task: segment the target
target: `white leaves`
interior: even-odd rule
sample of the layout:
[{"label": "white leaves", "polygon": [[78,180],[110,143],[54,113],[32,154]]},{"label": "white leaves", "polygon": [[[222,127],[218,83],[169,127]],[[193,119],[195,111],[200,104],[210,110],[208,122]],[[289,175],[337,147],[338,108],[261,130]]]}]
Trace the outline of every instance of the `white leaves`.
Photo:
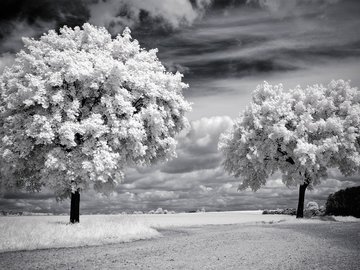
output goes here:
[{"label": "white leaves", "polygon": [[5,149],[2,153],[2,158],[6,161],[11,161],[9,162],[13,161],[11,159],[14,155],[14,154],[11,150],[7,149]]},{"label": "white leaves", "polygon": [[95,138],[99,138],[103,135],[105,134],[109,131],[108,127],[104,125],[104,122],[101,115],[99,114],[93,114],[88,118],[86,119],[81,121],[81,122],[78,126],[78,130],[80,134],[85,135],[91,136]]},{"label": "white leaves", "polygon": [[105,134],[109,131],[108,127],[104,125],[104,122],[100,114],[92,114],[89,118],[85,119],[80,122],[75,122],[71,121],[63,122],[59,127],[58,133],[59,135],[61,145],[63,145],[69,148],[74,147],[78,145],[75,141],[75,136],[76,134],[90,138],[99,138]]},{"label": "white leaves", "polygon": [[118,35],[112,44],[112,56],[116,59],[124,62],[131,58],[133,56],[140,52],[140,47],[137,41],[131,41],[130,29],[126,27],[122,35],[123,36]]},{"label": "white leaves", "polygon": [[50,31],[38,40],[25,39],[25,50],[18,54],[14,65],[3,73],[0,78],[1,95],[0,112],[5,124],[0,131],[1,139],[7,142],[0,146],[0,155],[23,157],[22,164],[16,167],[20,171],[25,169],[37,154],[40,169],[34,177],[42,179],[60,194],[69,188],[70,181],[76,181],[78,186],[88,187],[88,182],[114,183],[121,180],[123,168],[128,165],[149,164],[167,159],[175,155],[175,135],[189,124],[184,113],[190,110],[190,104],[183,98],[182,89],[189,87],[182,82],[182,75],[167,72],[156,56],[157,50],[148,51],[140,48],[139,43],[131,38],[130,29],[125,29],[123,35],[112,39],[110,34],[104,29],[85,24],[82,29],[63,27],[59,34],[54,31]]},{"label": "white leaves", "polygon": [[338,118],[340,117],[331,117],[327,119],[325,123],[325,130],[323,131],[331,133],[338,135],[341,135],[343,132],[343,124],[341,119]]},{"label": "white leaves", "polygon": [[316,156],[317,146],[315,145],[299,139],[294,150],[294,154],[297,158],[297,159],[300,163],[300,164],[304,166],[307,165],[312,166],[310,165],[315,165],[316,161]]},{"label": "white leaves", "polygon": [[74,147],[77,145],[74,139],[75,139],[75,134],[78,128],[78,125],[72,122],[68,121],[63,123],[59,126],[58,135],[60,140],[60,144],[68,148]]},{"label": "white leaves", "polygon": [[65,155],[61,149],[57,148],[55,148],[55,149],[49,152],[46,157],[45,164],[44,164],[46,169],[58,171],[66,171],[67,169],[67,167],[64,161],[65,157]]},{"label": "white leaves", "polygon": [[283,180],[287,185],[300,184],[306,180],[318,185],[320,178],[326,176],[326,168],[331,167],[337,167],[345,174],[350,174],[359,170],[360,136],[360,127],[359,122],[360,108],[359,89],[350,87],[349,83],[342,80],[330,82],[327,87],[315,85],[302,90],[299,86],[288,91],[283,90],[282,85],[272,86],[266,83],[257,87],[253,96],[253,101],[236,123],[230,135],[224,136],[219,146],[225,157],[224,166],[227,171],[237,177],[242,176],[242,188],[250,187],[255,190],[265,183],[267,176],[280,169],[283,174]]},{"label": "white leaves", "polygon": [[55,135],[48,118],[45,116],[37,115],[37,114],[32,117],[32,121],[30,122],[28,127],[25,131],[26,135],[30,137],[35,139],[35,144],[51,144],[55,137]]},{"label": "white leaves", "polygon": [[61,91],[59,91],[57,92],[51,96],[51,100],[53,104],[60,105],[64,102],[64,93]]},{"label": "white leaves", "polygon": [[285,127],[285,123],[283,122],[279,122],[281,123],[274,124],[271,128],[270,126],[271,132],[268,136],[268,137],[274,141],[278,140],[282,140],[286,143],[289,143],[292,138],[293,132]]},{"label": "white leaves", "polygon": [[89,79],[93,76],[93,72],[94,70],[92,61],[87,57],[87,53],[85,52],[77,52],[72,55],[69,56],[72,58],[70,58],[68,63],[66,63],[67,67],[66,68],[66,72],[64,72],[64,78],[68,83],[72,83],[76,81],[81,81],[81,82],[85,81]]},{"label": "white leaves", "polygon": [[79,113],[80,103],[76,98],[75,100],[74,100],[70,102],[65,103],[65,111],[67,118],[73,121],[75,121]]},{"label": "white leaves", "polygon": [[[83,170],[87,173],[90,180],[95,181],[99,181],[105,183],[109,181],[109,179],[113,178],[114,171],[122,169],[121,164],[119,166],[119,161],[120,157],[119,153],[113,152],[111,148],[110,148],[105,141],[101,141],[96,144],[95,148],[91,154],[93,158],[91,161],[87,160],[82,162],[82,166]],[[121,179],[117,179],[117,181],[121,181]]]}]

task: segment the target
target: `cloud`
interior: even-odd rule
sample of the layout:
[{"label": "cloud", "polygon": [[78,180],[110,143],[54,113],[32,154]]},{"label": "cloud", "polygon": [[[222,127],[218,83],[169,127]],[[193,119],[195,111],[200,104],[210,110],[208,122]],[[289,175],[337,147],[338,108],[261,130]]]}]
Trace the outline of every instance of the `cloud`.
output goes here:
[{"label": "cloud", "polygon": [[86,1],[80,0],[55,0],[57,1],[49,0],[3,0],[0,4],[1,10],[0,8],[1,22],[2,26],[8,22],[15,21],[13,20],[25,21],[30,24],[32,24],[37,21],[43,21],[47,22],[52,21],[57,21],[57,28],[65,24],[72,27],[74,26],[83,24],[88,16],[88,11],[86,7]]},{"label": "cloud", "polygon": [[96,25],[105,26],[112,34],[120,33],[125,26],[135,27],[141,24],[141,25],[146,27],[146,24],[152,24],[156,23],[156,27],[175,29],[185,25],[186,26],[190,25],[203,14],[206,7],[210,5],[210,0],[197,0],[194,5],[188,0],[165,0],[161,1],[155,0],[149,0],[145,1],[139,0],[110,0],[106,1],[98,0],[97,2],[89,5],[90,15],[89,22]]},{"label": "cloud", "polygon": [[0,43],[0,52],[8,52],[4,55],[8,57],[10,52],[14,53],[20,50],[23,46],[22,37],[35,37],[39,36],[45,32],[43,31],[54,28],[55,23],[53,22],[37,21],[31,24],[26,21],[15,20],[8,24],[9,28]]},{"label": "cloud", "polygon": [[[19,35],[34,36],[46,32],[50,29],[57,29],[65,25],[71,27],[83,25],[86,21],[99,26],[104,26],[114,34],[121,33],[125,26],[138,27],[138,31],[144,30],[144,33],[149,32],[155,32],[162,29],[176,29],[183,26],[188,26],[203,15],[205,11],[211,4],[211,0],[149,0],[145,1],[139,0],[59,0],[55,1],[49,0],[5,0],[0,2],[0,42],[3,43],[5,39],[10,40],[0,52],[13,47],[8,46],[13,38],[20,39]],[[18,45],[13,49],[19,49]]]},{"label": "cloud", "polygon": [[204,118],[197,120],[191,122],[191,128],[189,132],[178,139],[179,141],[177,149],[178,157],[175,159],[167,163],[160,171],[171,174],[176,173],[183,173],[200,170],[204,170],[218,167],[221,161],[221,156],[217,149],[218,142],[220,134],[232,126],[233,122],[229,117],[225,116],[219,117]]},{"label": "cloud", "polygon": [[[223,87],[214,88],[211,84],[205,84],[210,79],[234,78],[262,76],[273,73],[279,74],[308,68],[314,62],[333,57],[344,58],[357,54],[358,40],[356,32],[358,21],[351,19],[357,10],[355,4],[329,5],[334,8],[324,9],[325,3],[335,3],[335,0],[289,0],[255,0],[247,1],[262,7],[274,5],[282,9],[295,5],[296,17],[290,16],[279,21],[267,13],[256,8],[250,10],[246,8],[245,1],[175,0],[160,1],[156,0],[143,1],[139,0],[61,0],[57,1],[41,0],[19,0],[0,3],[0,9],[5,11],[0,22],[0,52],[14,52],[22,48],[21,36],[30,36],[37,37],[51,28],[57,28],[65,24],[70,26],[81,25],[87,21],[107,28],[114,34],[120,33],[126,24],[134,27],[133,35],[140,40],[142,46],[149,48],[159,47],[159,57],[172,73],[178,70],[185,73],[185,80],[193,85],[194,95],[213,94],[223,91]],[[194,29],[190,31],[173,31],[174,29],[181,30],[195,23]],[[213,9],[207,16],[203,16],[208,9]],[[218,11],[226,8],[227,14]],[[334,38],[334,28],[339,38]]]},{"label": "cloud", "polygon": [[0,55],[0,74],[2,73],[5,67],[10,66],[14,63],[15,56],[12,54],[8,53],[4,53]]},{"label": "cloud", "polygon": [[157,201],[157,202],[161,201],[165,201],[179,198],[179,194],[178,194],[173,191],[168,191],[157,190],[153,191],[149,191],[139,194],[139,196],[140,200]]},{"label": "cloud", "polygon": [[214,189],[212,187],[208,187],[203,185],[200,185],[199,187],[201,191],[201,192],[206,194],[212,191]]},{"label": "cloud", "polygon": [[35,200],[39,200],[50,199],[54,197],[52,193],[47,192],[37,193],[20,192],[16,192],[12,191],[14,192],[9,192],[4,194],[3,198],[6,199],[20,199]]},{"label": "cloud", "polygon": [[37,37],[51,29],[57,29],[65,24],[71,27],[81,25],[87,21],[88,16],[88,10],[82,0],[59,0],[55,1],[49,0],[6,0],[0,2],[0,53],[7,52],[15,52],[22,48],[21,37]]},{"label": "cloud", "polygon": [[[188,95],[207,95],[222,94],[223,88],[213,88],[213,79],[257,78],[261,82],[264,76],[291,73],[301,70],[307,70],[320,65],[329,60],[344,60],[355,56],[359,57],[359,19],[358,21],[359,4],[354,1],[305,1],[269,1],[265,3],[278,3],[280,9],[292,9],[282,18],[275,16],[266,10],[241,6],[234,8],[228,8],[226,15],[217,12],[215,16],[211,13],[203,18],[202,22],[194,27],[193,31],[186,31],[178,33],[171,39],[160,40],[154,46],[159,47],[159,55],[165,62],[169,61],[171,67],[179,67],[185,74],[185,80],[190,83],[193,91]],[[289,8],[295,4],[297,8]],[[294,17],[291,12],[296,13]]]},{"label": "cloud", "polygon": [[314,6],[318,8],[322,8],[325,6],[335,4],[339,2],[341,0],[247,0],[247,4],[259,5],[262,8],[269,10],[273,15],[282,17],[290,15],[293,15],[297,13],[296,9],[303,5],[307,6],[311,5],[314,9]]},{"label": "cloud", "polygon": [[189,152],[193,154],[217,153],[217,145],[218,139],[221,133],[225,130],[232,126],[233,122],[231,118],[227,116],[216,116],[208,118],[203,118],[191,122],[191,127],[190,131],[187,135],[180,139],[180,149],[184,148],[185,152]]}]

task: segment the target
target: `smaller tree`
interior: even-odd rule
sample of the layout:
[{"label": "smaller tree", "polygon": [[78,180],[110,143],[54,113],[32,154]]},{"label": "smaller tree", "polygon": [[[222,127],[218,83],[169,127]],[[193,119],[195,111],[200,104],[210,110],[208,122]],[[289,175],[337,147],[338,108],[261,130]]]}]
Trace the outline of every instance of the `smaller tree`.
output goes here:
[{"label": "smaller tree", "polygon": [[182,90],[188,86],[182,82],[182,74],[167,72],[156,56],[157,49],[148,51],[140,47],[137,40],[132,40],[128,27],[122,34],[113,39],[105,28],[98,28],[86,23],[82,28],[78,27],[73,28],[63,27],[58,33],[52,30],[45,34],[38,40],[24,38],[25,49],[18,53],[14,65],[6,69],[0,77],[0,143],[1,187],[25,188],[30,191],[38,191],[44,186],[53,189],[58,199],[63,199],[71,196],[71,222],[79,222],[79,210],[80,190],[91,188],[101,191],[122,182],[125,166],[148,165],[174,157],[176,142],[175,137],[188,123],[184,113],[190,110],[190,105],[183,97]]},{"label": "smaller tree", "polygon": [[326,87],[319,85],[309,86],[305,89],[297,87],[288,91],[284,91],[282,84],[273,86],[265,83],[257,87],[253,95],[251,104],[236,121],[232,129],[221,137],[219,146],[225,158],[223,163],[225,170],[236,177],[241,177],[242,183],[238,189],[244,189],[248,187],[255,191],[265,184],[268,177],[278,171],[282,172],[282,180],[288,186],[299,185],[299,198],[297,212],[297,217],[303,217],[305,190],[319,184],[322,178],[327,177],[327,168],[338,168],[342,174],[348,176],[360,171],[360,91],[356,88],[352,88],[349,83],[342,80],[333,81]]}]

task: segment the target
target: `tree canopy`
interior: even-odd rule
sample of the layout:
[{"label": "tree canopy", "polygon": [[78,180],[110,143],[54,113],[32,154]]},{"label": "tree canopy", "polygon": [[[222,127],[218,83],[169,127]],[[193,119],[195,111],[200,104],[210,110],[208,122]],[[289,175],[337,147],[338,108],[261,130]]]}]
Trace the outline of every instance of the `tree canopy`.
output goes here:
[{"label": "tree canopy", "polygon": [[356,88],[351,87],[349,82],[341,80],[333,80],[326,86],[315,84],[304,89],[299,86],[290,90],[284,90],[281,84],[273,86],[265,82],[254,91],[251,103],[236,121],[232,129],[222,136],[219,147],[224,155],[224,169],[236,177],[241,177],[242,182],[239,188],[244,189],[249,187],[254,191],[266,184],[267,178],[277,171],[281,171],[283,182],[288,186],[307,184],[311,187],[320,183],[321,179],[327,176],[327,168],[337,168],[346,176],[353,174],[360,171],[360,91]]},{"label": "tree canopy", "polygon": [[113,185],[122,181],[124,167],[135,165],[147,165],[174,157],[176,142],[174,136],[189,124],[184,114],[190,110],[190,105],[183,97],[182,90],[188,86],[182,82],[182,74],[167,72],[156,56],[157,50],[144,50],[136,40],[132,40],[129,28],[125,29],[122,35],[112,38],[106,29],[85,24],[81,27],[69,28],[65,26],[57,32],[52,30],[42,36],[39,40],[24,38],[24,49],[18,53],[14,65],[5,69],[0,78],[0,154],[3,176],[1,181],[3,185],[20,187],[29,190],[39,190],[45,185],[53,189],[58,198],[68,197],[73,187],[85,189],[91,186],[97,189]]}]

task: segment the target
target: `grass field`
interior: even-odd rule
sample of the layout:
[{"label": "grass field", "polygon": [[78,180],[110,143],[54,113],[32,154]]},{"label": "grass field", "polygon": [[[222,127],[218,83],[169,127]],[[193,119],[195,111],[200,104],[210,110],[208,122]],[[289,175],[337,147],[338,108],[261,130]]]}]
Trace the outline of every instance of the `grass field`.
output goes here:
[{"label": "grass field", "polygon": [[[240,211],[238,212],[219,212],[197,213],[185,213],[162,215],[151,215],[147,214],[135,215],[104,215],[80,216],[81,223],[77,224],[68,224],[68,216],[10,216],[0,217],[0,252],[20,250],[28,250],[52,248],[86,246],[100,245],[114,243],[129,242],[144,239],[148,239],[162,236],[158,229],[167,229],[171,228],[212,225],[251,224],[300,223],[320,223],[324,221],[310,219],[296,220],[294,216],[274,215],[261,215],[261,211]],[[344,221],[360,221],[352,217],[342,218],[337,219]]]}]

